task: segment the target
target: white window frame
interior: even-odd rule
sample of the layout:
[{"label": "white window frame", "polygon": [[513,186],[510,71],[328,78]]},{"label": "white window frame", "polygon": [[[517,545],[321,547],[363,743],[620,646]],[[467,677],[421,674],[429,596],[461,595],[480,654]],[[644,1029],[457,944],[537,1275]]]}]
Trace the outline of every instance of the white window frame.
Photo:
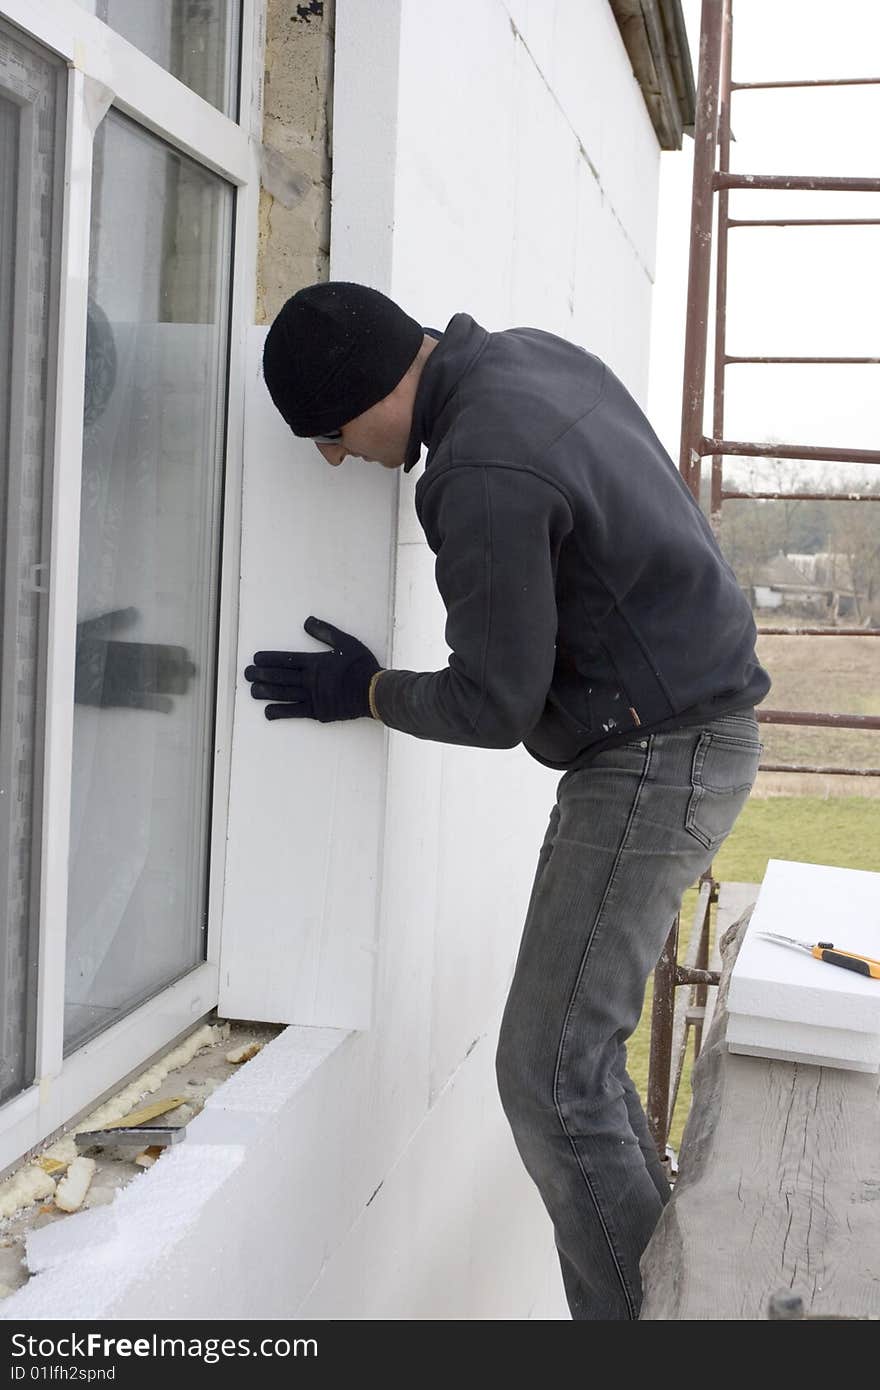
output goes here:
[{"label": "white window frame", "polygon": [[[215,1008],[217,1002],[236,660],[246,337],[255,316],[255,298],[265,5],[262,0],[243,0],[239,123],[224,115],[72,0],[0,0],[0,15],[67,62],[69,72],[64,157],[57,385],[50,494],[52,500],[42,822],[40,829],[39,954],[35,1083],[0,1109],[0,1171],[34,1146],[107,1094]],[[73,733],[75,644],[93,139],[110,105],[235,186],[227,419],[210,858],[207,960],[67,1057],[62,1056]]]}]

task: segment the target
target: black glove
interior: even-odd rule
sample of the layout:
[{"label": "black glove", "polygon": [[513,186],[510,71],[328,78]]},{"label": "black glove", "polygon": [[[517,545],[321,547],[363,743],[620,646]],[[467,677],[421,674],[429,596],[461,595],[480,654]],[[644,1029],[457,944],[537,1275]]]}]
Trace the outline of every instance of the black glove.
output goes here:
[{"label": "black glove", "polygon": [[93,706],[138,708],[167,713],[174,709],[170,694],[186,694],[189,680],[196,670],[185,648],[171,645],[109,640],[107,634],[131,623],[138,615],[136,608],[125,608],[83,621],[77,627],[74,698],[76,703]]},{"label": "black glove", "polygon": [[326,622],[311,616],[302,624],[307,633],[332,647],[328,653],[260,651],[254,655],[253,663],[244,670],[244,677],[252,683],[250,692],[254,698],[285,702],[268,705],[265,710],[266,719],[293,717],[310,718],[326,723],[370,715],[369,686],[373,675],[381,668],[371,651],[357,639]]}]

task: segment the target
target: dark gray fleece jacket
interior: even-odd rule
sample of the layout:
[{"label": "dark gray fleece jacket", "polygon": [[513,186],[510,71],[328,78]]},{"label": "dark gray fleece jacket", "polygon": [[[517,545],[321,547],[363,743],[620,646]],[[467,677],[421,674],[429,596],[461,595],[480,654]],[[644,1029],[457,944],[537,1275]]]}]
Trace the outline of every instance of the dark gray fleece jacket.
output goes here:
[{"label": "dark gray fleece jacket", "polygon": [[423,441],[428,447],[426,470],[416,486],[416,511],[436,560],[436,581],[447,610],[446,640],[451,652],[447,669],[428,674],[388,669],[375,684],[375,704],[383,723],[418,737],[467,746],[507,749],[521,742],[532,756],[551,768],[579,767],[602,749],[648,732],[701,722],[758,703],[771,687],[768,675],[756,659],[752,613],[698,506],[633,398],[602,361],[560,337],[525,327],[490,334],[464,313],[454,315],[424,368],[417,392],[406,469],[417,463]]}]

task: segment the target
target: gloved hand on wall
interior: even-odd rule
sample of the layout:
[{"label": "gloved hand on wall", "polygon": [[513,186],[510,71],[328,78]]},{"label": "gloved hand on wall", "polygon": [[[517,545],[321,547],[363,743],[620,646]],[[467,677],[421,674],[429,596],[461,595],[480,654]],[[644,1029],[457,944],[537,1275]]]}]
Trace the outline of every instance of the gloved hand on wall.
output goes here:
[{"label": "gloved hand on wall", "polygon": [[254,698],[280,702],[266,705],[265,718],[309,718],[327,722],[370,716],[369,687],[373,675],[381,669],[374,655],[362,642],[328,623],[311,616],[303,624],[305,632],[333,648],[328,653],[259,651],[244,672]]}]

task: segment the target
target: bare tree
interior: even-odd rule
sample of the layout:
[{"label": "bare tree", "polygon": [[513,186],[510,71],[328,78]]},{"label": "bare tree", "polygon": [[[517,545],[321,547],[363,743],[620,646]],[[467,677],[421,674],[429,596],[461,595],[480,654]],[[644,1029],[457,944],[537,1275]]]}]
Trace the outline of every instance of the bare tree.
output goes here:
[{"label": "bare tree", "polygon": [[[846,582],[854,591],[854,610],[858,622],[880,626],[880,502],[835,502],[831,533],[831,541],[834,552],[846,567]],[[880,496],[880,483],[873,481],[867,484],[850,479],[840,489],[845,492],[858,492]],[[845,578],[839,573],[835,578],[839,582]]]}]

